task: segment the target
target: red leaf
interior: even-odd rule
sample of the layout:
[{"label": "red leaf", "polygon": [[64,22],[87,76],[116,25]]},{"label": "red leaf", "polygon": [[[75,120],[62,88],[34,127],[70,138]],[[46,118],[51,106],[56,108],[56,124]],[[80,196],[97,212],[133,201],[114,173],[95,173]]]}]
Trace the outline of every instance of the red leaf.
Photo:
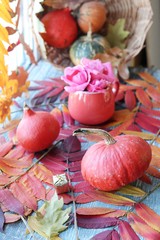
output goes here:
[{"label": "red leaf", "polygon": [[139,203],[135,204],[135,209],[139,217],[141,217],[149,226],[158,231],[160,231],[160,226],[159,224],[160,220],[160,216],[157,214],[150,208],[144,204],[142,203]]},{"label": "red leaf", "polygon": [[20,201],[16,198],[14,196],[8,189],[1,189],[0,192],[0,202],[9,210],[19,214],[22,215],[24,214],[24,210],[23,206]]},{"label": "red leaf", "polygon": [[155,230],[148,225],[147,224],[145,221],[134,213],[129,212],[127,216],[130,222],[130,224],[134,230],[144,238],[144,239],[151,240],[155,239],[156,240],[160,239],[160,233]]},{"label": "red leaf", "polygon": [[91,197],[86,194],[83,193],[79,195],[76,197],[76,203],[82,203],[80,204],[88,203],[96,201],[97,200],[95,200]]},{"label": "red leaf", "polygon": [[148,95],[142,88],[138,88],[136,91],[136,96],[140,103],[146,107],[148,108],[152,108],[153,106],[152,102],[151,101],[151,100]]},{"label": "red leaf", "polygon": [[153,125],[157,127],[159,127],[160,125],[160,120],[159,119],[148,116],[145,114],[141,112],[138,112],[137,115],[138,119],[140,116],[140,119],[146,119],[144,120],[150,124],[151,122],[152,124]]},{"label": "red leaf", "polygon": [[5,231],[3,230],[5,218],[4,219],[4,214],[0,206],[0,232],[1,232]]},{"label": "red leaf", "polygon": [[69,165],[69,171],[72,172],[80,171],[81,169],[81,161],[77,161],[75,162],[71,162]]},{"label": "red leaf", "polygon": [[134,119],[129,119],[131,120],[126,121],[118,126],[118,127],[115,128],[109,132],[113,137],[118,135],[128,128],[128,126],[129,126],[133,123]]},{"label": "red leaf", "polygon": [[115,230],[108,230],[104,231],[100,233],[97,234],[90,239],[91,240],[120,240],[120,237],[117,231]]},{"label": "red leaf", "polygon": [[35,198],[28,189],[24,188],[26,187],[21,184],[22,183],[16,182],[17,183],[12,183],[10,186],[10,188],[13,194],[23,205],[28,207],[29,208],[34,210],[34,212],[37,208],[37,202]]},{"label": "red leaf", "polygon": [[46,192],[44,187],[41,181],[32,174],[30,172],[29,174],[25,174],[21,179],[21,180],[28,190],[30,189],[32,193],[36,198],[40,199],[45,200],[45,196]]},{"label": "red leaf", "polygon": [[142,106],[140,106],[139,110],[142,111],[142,112],[148,114],[146,115],[151,115],[155,116],[160,117],[160,111],[158,110],[148,109]]},{"label": "red leaf", "polygon": [[139,126],[143,128],[143,129],[156,134],[158,132],[159,128],[158,128],[155,126],[154,126],[146,121],[146,119],[139,116],[140,117],[136,117],[135,121]]},{"label": "red leaf", "polygon": [[46,167],[41,164],[39,164],[37,165],[30,170],[30,172],[31,172],[39,179],[44,182],[49,184],[53,184],[53,175],[51,171],[46,168]]},{"label": "red leaf", "polygon": [[63,151],[64,151],[68,153],[73,153],[81,150],[81,144],[79,140],[76,136],[72,136],[72,135],[68,137],[63,141],[62,146]]},{"label": "red leaf", "polygon": [[83,181],[79,183],[78,182],[75,186],[74,184],[74,192],[77,193],[82,192],[86,192],[90,190],[94,190],[94,188],[88,183],[84,181]]},{"label": "red leaf", "polygon": [[6,142],[2,144],[1,143],[0,152],[0,157],[2,157],[6,155],[12,148],[13,147],[13,143],[11,142]]},{"label": "red leaf", "polygon": [[68,204],[73,202],[74,198],[73,200],[72,196],[66,193],[63,193],[58,195],[60,196],[58,197],[62,197],[64,202],[64,204]]},{"label": "red leaf", "polygon": [[133,240],[138,240],[140,239],[131,227],[129,223],[125,221],[120,221],[118,226],[120,235],[122,239],[132,240],[135,239]]},{"label": "red leaf", "polygon": [[138,179],[148,184],[152,184],[152,182],[150,178],[145,174],[142,174],[144,175],[140,178]]},{"label": "red leaf", "polygon": [[118,206],[130,206],[134,204],[134,201],[128,198],[120,196],[120,195],[115,194],[107,192],[105,192],[97,190],[93,190],[91,191],[87,191],[86,194],[91,197],[96,201],[99,201],[110,204],[114,204]]},{"label": "red leaf", "polygon": [[160,84],[159,83],[157,79],[149,73],[147,72],[141,72],[137,74],[144,80],[149,83],[156,85]]},{"label": "red leaf", "polygon": [[118,222],[118,219],[117,218],[101,217],[96,217],[90,216],[92,217],[81,215],[77,215],[77,223],[79,227],[90,229],[92,228],[93,229],[104,228],[112,226],[116,226]]},{"label": "red leaf", "polygon": [[119,91],[115,99],[115,102],[121,101],[124,97],[124,91]]},{"label": "red leaf", "polygon": [[54,116],[59,123],[62,128],[63,122],[63,118],[61,110],[57,108],[54,108],[50,113]]},{"label": "red leaf", "polygon": [[125,102],[126,106],[130,111],[133,110],[133,109],[136,105],[136,98],[134,92],[131,90],[127,90],[125,94]]},{"label": "red leaf", "polygon": [[74,124],[74,120],[73,119],[70,115],[68,108],[64,105],[62,105],[62,112],[64,120],[65,123],[69,126],[73,125]]},{"label": "red leaf", "polygon": [[64,172],[67,168],[67,163],[60,161],[62,162],[58,162],[54,161],[54,157],[53,159],[46,158],[41,161],[45,167],[48,167],[46,168],[54,173],[52,174],[59,174]]},{"label": "red leaf", "polygon": [[1,162],[2,162],[8,166],[16,168],[23,168],[21,169],[29,167],[31,164],[34,156],[33,154],[29,154],[21,158],[17,159],[8,158],[4,157],[5,158],[0,158]]},{"label": "red leaf", "polygon": [[4,174],[0,174],[0,186],[2,186],[9,183],[11,179],[10,179],[8,175]]},{"label": "red leaf", "polygon": [[141,132],[142,130],[134,123],[132,123],[132,124],[128,126],[127,130],[134,131],[136,131]]},{"label": "red leaf", "polygon": [[70,175],[70,178],[72,182],[76,182],[83,181],[84,180],[82,176],[81,172],[75,172],[74,174]]}]

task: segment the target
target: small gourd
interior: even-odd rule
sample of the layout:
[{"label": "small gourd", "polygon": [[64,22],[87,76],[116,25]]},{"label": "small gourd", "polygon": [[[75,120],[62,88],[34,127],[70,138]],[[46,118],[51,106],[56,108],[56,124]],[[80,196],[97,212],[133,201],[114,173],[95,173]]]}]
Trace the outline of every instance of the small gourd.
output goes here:
[{"label": "small gourd", "polygon": [[82,36],[75,41],[71,46],[70,48],[69,55],[71,60],[74,65],[79,65],[81,61],[82,58],[94,59],[95,56],[99,53],[105,53],[108,48],[110,48],[110,44],[108,42],[105,37],[99,34],[92,34],[90,30],[87,35]]},{"label": "small gourd", "polygon": [[31,109],[26,105],[25,104],[24,109],[23,116],[17,128],[16,133],[17,139],[20,145],[21,145],[27,150],[31,152],[36,152],[49,148],[53,141],[55,141],[59,134],[60,128],[60,126],[58,122],[52,114],[48,112],[42,111],[34,111]]},{"label": "small gourd", "polygon": [[91,2],[87,2],[83,3],[79,10],[78,17],[77,21],[80,28],[84,33],[87,33],[89,29],[89,24],[90,24],[92,28],[92,32],[98,32],[103,26],[106,21],[106,17],[107,11],[104,3],[103,2],[93,1],[89,1]]},{"label": "small gourd", "polygon": [[99,129],[92,129],[84,128],[75,130],[73,135],[78,135],[85,136],[94,134],[103,138],[103,140],[96,143],[89,147],[84,156],[82,160],[81,167],[82,177],[94,187],[100,190],[106,191],[110,191],[117,190],[126,185],[136,180],[142,176],[149,166],[151,159],[151,148],[149,144],[144,140],[138,136],[126,135],[121,135],[114,138],[107,132],[103,130]]}]

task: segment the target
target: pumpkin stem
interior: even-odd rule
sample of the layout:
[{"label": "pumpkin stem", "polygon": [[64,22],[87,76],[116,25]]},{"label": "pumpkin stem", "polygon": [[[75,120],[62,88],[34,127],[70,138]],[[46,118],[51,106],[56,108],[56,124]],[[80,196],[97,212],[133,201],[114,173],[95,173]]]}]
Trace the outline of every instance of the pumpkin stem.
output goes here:
[{"label": "pumpkin stem", "polygon": [[107,145],[115,144],[116,142],[116,140],[106,131],[101,129],[85,128],[80,128],[78,129],[73,132],[73,136],[77,135],[81,136],[90,135],[96,135],[100,137],[105,141]]},{"label": "pumpkin stem", "polygon": [[89,29],[87,33],[87,39],[88,41],[92,41],[92,27],[90,21],[89,23]]}]

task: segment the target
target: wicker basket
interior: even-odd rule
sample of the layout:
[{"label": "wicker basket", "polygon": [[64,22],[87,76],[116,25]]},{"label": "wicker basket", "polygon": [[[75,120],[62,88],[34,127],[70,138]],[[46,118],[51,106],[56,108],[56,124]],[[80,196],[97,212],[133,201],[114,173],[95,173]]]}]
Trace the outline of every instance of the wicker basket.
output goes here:
[{"label": "wicker basket", "polygon": [[[153,14],[150,2],[150,0],[100,0],[105,3],[107,10],[107,23],[114,24],[120,18],[125,18],[125,30],[128,30],[130,33],[126,41],[126,53],[124,57],[122,62],[126,64],[136,56],[140,52],[143,47],[147,33],[152,23],[152,18]],[[65,67],[72,64],[69,58],[69,49],[56,49],[52,47],[46,45],[47,54],[48,60],[54,64],[63,67]],[[80,7],[83,2],[88,2],[84,0],[52,0],[49,4],[49,9],[58,9],[62,8],[67,7],[75,11]],[[49,10],[47,8],[45,11]],[[52,7],[51,5],[52,2]]]}]

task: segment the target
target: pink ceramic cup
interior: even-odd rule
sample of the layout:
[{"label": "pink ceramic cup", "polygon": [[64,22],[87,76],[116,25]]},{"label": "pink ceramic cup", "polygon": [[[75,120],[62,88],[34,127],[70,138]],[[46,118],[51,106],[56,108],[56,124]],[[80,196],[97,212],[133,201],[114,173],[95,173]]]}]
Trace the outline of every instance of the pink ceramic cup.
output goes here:
[{"label": "pink ceramic cup", "polygon": [[107,89],[104,93],[96,92],[78,91],[73,93],[69,93],[68,104],[68,108],[71,115],[73,119],[77,120],[80,123],[87,125],[95,125],[100,124],[106,121],[111,118],[114,112],[115,108],[115,98],[117,94],[119,87],[119,82],[117,82],[110,87],[107,88]]}]

